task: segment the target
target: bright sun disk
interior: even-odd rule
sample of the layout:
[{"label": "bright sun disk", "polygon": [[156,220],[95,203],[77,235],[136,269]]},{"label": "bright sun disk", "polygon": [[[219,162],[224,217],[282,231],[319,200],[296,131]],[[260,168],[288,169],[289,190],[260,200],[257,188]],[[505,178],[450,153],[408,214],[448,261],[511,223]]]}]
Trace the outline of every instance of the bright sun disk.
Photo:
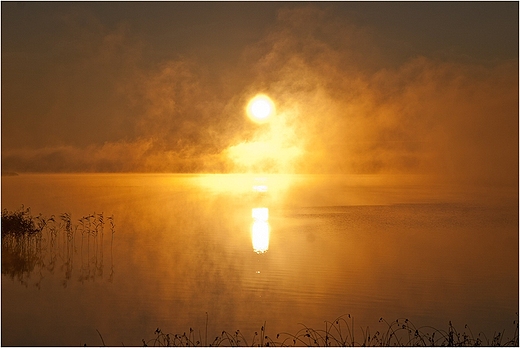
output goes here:
[{"label": "bright sun disk", "polygon": [[250,119],[257,123],[263,123],[268,121],[269,117],[273,115],[275,110],[274,104],[272,100],[268,96],[261,94],[259,94],[250,101],[247,106],[247,113]]}]

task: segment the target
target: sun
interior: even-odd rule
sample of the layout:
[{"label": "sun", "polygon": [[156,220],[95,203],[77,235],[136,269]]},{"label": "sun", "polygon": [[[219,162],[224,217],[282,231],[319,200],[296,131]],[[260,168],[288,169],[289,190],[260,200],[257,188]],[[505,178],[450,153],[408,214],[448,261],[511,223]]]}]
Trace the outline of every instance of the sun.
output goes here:
[{"label": "sun", "polygon": [[273,101],[267,96],[263,94],[259,94],[252,98],[248,104],[246,109],[248,117],[253,121],[257,123],[263,123],[268,122],[270,117],[275,113],[275,107]]}]

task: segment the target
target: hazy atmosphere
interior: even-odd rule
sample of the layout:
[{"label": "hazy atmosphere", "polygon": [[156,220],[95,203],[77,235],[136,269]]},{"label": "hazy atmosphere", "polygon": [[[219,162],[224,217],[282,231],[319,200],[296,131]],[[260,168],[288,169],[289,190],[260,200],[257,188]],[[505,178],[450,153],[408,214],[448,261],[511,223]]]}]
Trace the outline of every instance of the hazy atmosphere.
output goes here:
[{"label": "hazy atmosphere", "polygon": [[1,118],[2,346],[488,346],[518,346],[519,204],[519,2],[5,2],[1,3],[2,75]]},{"label": "hazy atmosphere", "polygon": [[[444,180],[515,184],[518,178],[518,2],[409,3],[277,2],[252,3],[142,2],[87,3],[63,2],[2,2],[2,170],[20,172],[187,172],[346,173],[359,174],[386,173],[425,174]],[[258,92],[268,95],[276,106],[276,115],[269,124],[257,125],[246,117],[245,106]]]}]

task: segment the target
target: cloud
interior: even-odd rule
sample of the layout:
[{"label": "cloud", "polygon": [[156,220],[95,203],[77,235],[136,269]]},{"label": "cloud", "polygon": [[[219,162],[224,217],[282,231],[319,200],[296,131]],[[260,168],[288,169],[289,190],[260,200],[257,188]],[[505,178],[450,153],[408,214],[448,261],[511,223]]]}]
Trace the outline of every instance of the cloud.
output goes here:
[{"label": "cloud", "polygon": [[192,172],[227,172],[226,160],[217,155],[211,154],[201,154],[197,156],[193,156],[189,153],[164,149],[157,150],[156,145],[152,139],[142,139],[132,142],[111,142],[100,146],[94,145],[83,148],[68,146],[34,149],[22,149],[2,151],[2,167],[4,171],[10,168],[22,172],[172,172],[172,168],[177,172],[187,173]]},{"label": "cloud", "polygon": [[518,72],[517,61],[506,61],[490,66],[436,60],[425,57],[414,57],[397,67],[381,64],[377,70],[373,68],[382,61],[373,45],[373,33],[340,23],[329,13],[308,7],[298,10],[281,12],[278,25],[261,44],[262,48],[255,66],[257,85],[278,100],[279,108],[291,114],[290,122],[301,140],[305,153],[297,166],[297,171],[308,172],[393,173],[418,173],[438,176],[440,180],[514,182],[518,175]]},{"label": "cloud", "polygon": [[[226,172],[260,170],[272,172],[351,173],[402,173],[429,174],[441,180],[501,182],[514,183],[518,176],[518,61],[498,61],[489,66],[417,56],[398,64],[384,59],[392,54],[390,46],[378,47],[378,33],[372,29],[356,26],[331,12],[306,5],[279,10],[276,24],[258,41],[245,48],[238,64],[211,70],[215,66],[192,56],[181,56],[156,62],[143,62],[143,54],[148,48],[125,23],[107,29],[92,17],[74,31],[77,58],[57,66],[64,68],[52,79],[54,104],[50,110],[44,128],[59,140],[40,147],[6,148],[2,149],[2,164],[5,169],[20,171],[107,171]],[[244,108],[250,98],[259,92],[268,94],[277,104],[278,120],[268,126],[254,125],[245,118]],[[74,18],[66,22],[72,26],[82,22]],[[262,156],[254,155],[260,147],[266,149]]]}]

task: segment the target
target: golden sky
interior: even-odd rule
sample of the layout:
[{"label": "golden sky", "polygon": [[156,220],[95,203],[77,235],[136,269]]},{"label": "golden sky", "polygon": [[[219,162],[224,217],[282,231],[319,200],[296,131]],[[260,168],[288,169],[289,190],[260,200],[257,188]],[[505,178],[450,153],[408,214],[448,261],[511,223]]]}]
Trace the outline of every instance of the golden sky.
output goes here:
[{"label": "golden sky", "polygon": [[[315,173],[391,173],[430,174],[445,179],[512,183],[518,180],[518,2],[357,2],[305,2],[219,3],[135,2],[91,3],[69,2],[2,2],[2,170],[25,172],[240,172],[249,171]],[[247,117],[245,109],[250,99],[260,92],[269,96],[276,106],[276,113],[267,124],[256,124]]]}]

